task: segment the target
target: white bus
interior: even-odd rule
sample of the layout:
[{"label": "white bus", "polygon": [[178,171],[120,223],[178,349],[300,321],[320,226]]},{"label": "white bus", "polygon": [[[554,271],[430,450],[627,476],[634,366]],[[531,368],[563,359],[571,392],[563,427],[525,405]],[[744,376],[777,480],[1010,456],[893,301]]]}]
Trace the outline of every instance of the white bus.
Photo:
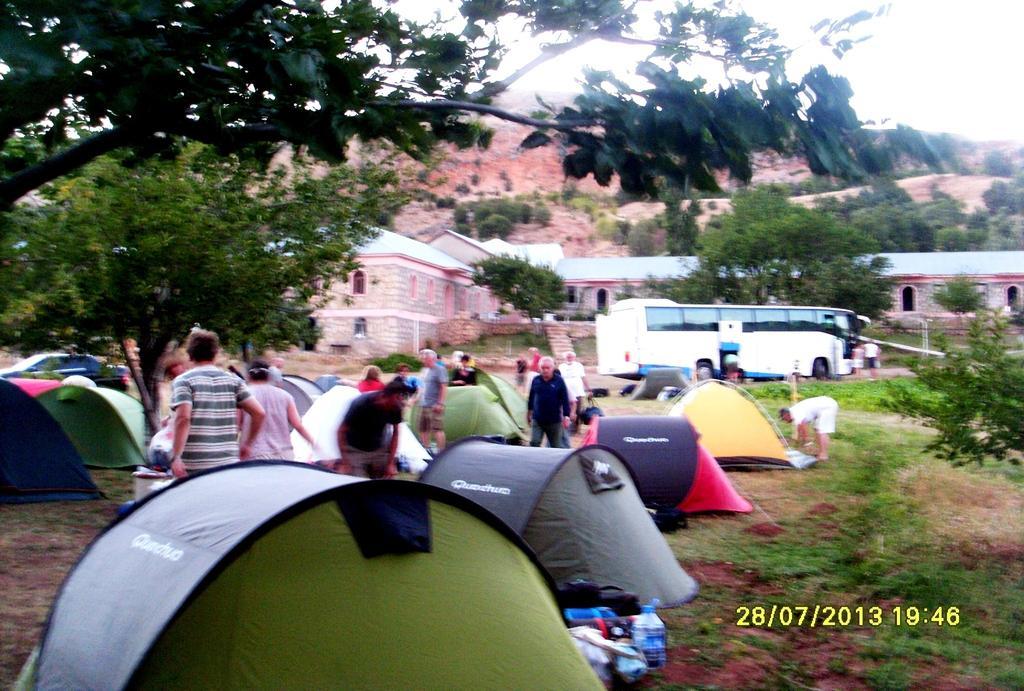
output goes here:
[{"label": "white bus", "polygon": [[596,330],[599,373],[631,379],[643,378],[651,368],[665,367],[680,368],[686,377],[710,378],[723,376],[723,359],[730,353],[737,355],[743,377],[754,379],[780,379],[795,371],[802,375],[823,378],[851,373],[852,350],[858,338],[861,318],[852,311],[834,308],[754,305],[701,305],[679,304],[666,299],[627,299],[615,303],[605,315],[597,315]]}]

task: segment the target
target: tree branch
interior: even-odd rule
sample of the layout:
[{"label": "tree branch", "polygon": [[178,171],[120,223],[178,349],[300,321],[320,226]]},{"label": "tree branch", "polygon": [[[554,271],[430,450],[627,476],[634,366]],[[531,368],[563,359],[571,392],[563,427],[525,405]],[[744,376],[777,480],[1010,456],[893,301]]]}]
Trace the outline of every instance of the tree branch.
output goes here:
[{"label": "tree branch", "polygon": [[70,172],[101,155],[126,145],[132,141],[132,137],[124,128],[116,127],[92,136],[65,150],[8,177],[0,182],[0,210],[8,208],[21,197],[47,182]]},{"label": "tree branch", "polygon": [[602,122],[595,120],[545,120],[519,115],[497,107],[478,103],[447,100],[429,101],[401,100],[393,101],[378,101],[370,104],[375,107],[390,107],[426,110],[443,110],[476,112],[494,116],[501,119],[526,125],[540,129],[553,129],[561,131],[570,131],[581,128],[599,126]]},{"label": "tree branch", "polygon": [[481,90],[480,94],[486,97],[492,97],[507,90],[513,83],[540,65],[596,38],[595,34],[582,34],[565,43],[548,45],[543,48],[541,54],[506,78],[502,80],[488,84]]}]

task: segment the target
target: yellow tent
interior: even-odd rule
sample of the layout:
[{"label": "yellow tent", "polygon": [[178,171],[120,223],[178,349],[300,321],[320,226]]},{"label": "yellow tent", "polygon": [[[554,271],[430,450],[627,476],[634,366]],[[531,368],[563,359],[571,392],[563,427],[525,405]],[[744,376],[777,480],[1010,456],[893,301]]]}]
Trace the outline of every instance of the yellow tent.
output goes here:
[{"label": "yellow tent", "polygon": [[714,380],[708,380],[688,390],[671,409],[670,416],[684,415],[701,435],[700,441],[715,457],[722,467],[771,466],[804,468],[814,462],[813,458],[790,448],[775,426],[752,397],[740,387]]}]

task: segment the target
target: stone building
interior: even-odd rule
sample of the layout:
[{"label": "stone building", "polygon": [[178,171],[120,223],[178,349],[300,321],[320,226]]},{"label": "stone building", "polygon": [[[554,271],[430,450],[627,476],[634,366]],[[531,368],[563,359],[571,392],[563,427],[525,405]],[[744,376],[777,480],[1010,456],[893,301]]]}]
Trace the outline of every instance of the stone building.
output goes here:
[{"label": "stone building", "polygon": [[443,340],[441,332],[446,321],[458,318],[472,318],[496,312],[499,306],[487,289],[474,285],[469,265],[425,243],[387,231],[381,231],[380,235],[361,249],[358,255],[359,268],[350,274],[347,282],[334,286],[326,303],[313,314],[322,334],[316,350],[344,354],[374,356],[397,352],[417,352],[420,348]]},{"label": "stone building", "polygon": [[[451,231],[443,231],[426,243],[383,230],[378,237],[366,245],[358,254],[359,269],[351,273],[347,282],[334,287],[326,304],[313,314],[323,333],[316,350],[361,356],[373,356],[395,352],[414,352],[429,344],[453,343],[475,321],[498,321],[500,302],[485,288],[474,285],[472,264],[489,256],[509,255],[522,257],[538,265],[552,266],[565,282],[566,299],[560,312],[563,317],[579,315],[589,318],[627,296],[643,296],[647,281],[684,277],[698,266],[696,257],[563,257],[557,244],[512,245],[504,241],[481,242]],[[1020,305],[1024,288],[1024,252],[904,253],[882,254],[892,263],[888,274],[893,280],[892,307],[887,316],[897,321],[918,322],[924,318],[952,316],[934,301],[934,292],[954,278],[967,275],[974,281],[988,308],[999,309]]]},{"label": "stone building", "polygon": [[997,309],[1020,307],[1024,288],[1024,252],[1018,251],[988,252],[889,253],[881,255],[889,259],[892,265],[887,274],[893,279],[893,308],[887,315],[894,319],[948,316],[945,309],[934,301],[934,294],[949,281],[959,277],[966,277],[974,282],[986,308]]},{"label": "stone building", "polygon": [[564,281],[566,288],[566,300],[561,311],[562,315],[569,316],[577,314],[589,316],[604,311],[623,296],[643,296],[645,284],[650,280],[662,280],[679,277],[687,274],[697,266],[696,257],[664,256],[651,257],[621,257],[563,258],[557,264],[555,269]]}]

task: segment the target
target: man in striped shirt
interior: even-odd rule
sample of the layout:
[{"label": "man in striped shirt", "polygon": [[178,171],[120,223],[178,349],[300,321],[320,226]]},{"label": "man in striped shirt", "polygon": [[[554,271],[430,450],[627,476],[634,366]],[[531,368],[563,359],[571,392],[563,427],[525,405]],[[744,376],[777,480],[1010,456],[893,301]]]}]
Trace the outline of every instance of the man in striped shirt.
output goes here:
[{"label": "man in striped shirt", "polygon": [[[214,361],[220,349],[218,336],[210,331],[194,330],[189,338],[186,350],[194,367],[173,380],[171,406],[175,416],[171,470],[176,477],[183,477],[187,474],[237,462],[247,457],[251,443],[263,423],[265,412],[246,387],[244,381],[216,366]],[[248,427],[248,435],[239,446],[236,408],[250,415],[252,424]]]}]

